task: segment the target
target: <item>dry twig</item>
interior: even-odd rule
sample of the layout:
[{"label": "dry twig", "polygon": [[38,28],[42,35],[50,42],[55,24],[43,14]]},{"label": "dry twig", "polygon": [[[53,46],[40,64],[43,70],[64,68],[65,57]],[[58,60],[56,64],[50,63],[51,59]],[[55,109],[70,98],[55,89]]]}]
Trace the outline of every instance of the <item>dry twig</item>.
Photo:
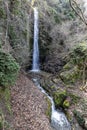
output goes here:
[{"label": "dry twig", "polygon": [[74,11],[80,18],[85,24],[86,26],[87,24],[87,22],[84,15],[82,10],[79,6],[77,2],[74,0],[69,0],[70,5],[71,7]]}]

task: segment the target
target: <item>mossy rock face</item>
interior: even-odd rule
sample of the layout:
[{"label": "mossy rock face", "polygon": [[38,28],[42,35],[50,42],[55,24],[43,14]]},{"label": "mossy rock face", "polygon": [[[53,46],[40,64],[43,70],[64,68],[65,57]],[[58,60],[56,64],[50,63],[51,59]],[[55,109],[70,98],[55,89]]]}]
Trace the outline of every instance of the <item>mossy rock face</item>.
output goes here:
[{"label": "mossy rock face", "polygon": [[61,90],[54,92],[53,97],[55,104],[56,107],[63,107],[63,103],[67,96],[67,94],[66,90]]},{"label": "mossy rock face", "polygon": [[19,69],[19,65],[18,65],[13,57],[9,54],[7,54],[2,51],[0,51],[0,85],[6,87],[14,84],[18,74]]},{"label": "mossy rock face", "polygon": [[[31,18],[28,20],[28,15],[29,15],[30,18],[30,14],[28,14],[28,10],[29,8],[27,5],[27,1],[25,0],[22,1],[18,0],[10,0],[9,3],[9,10],[11,15],[8,26],[8,32],[9,42],[12,48],[11,53],[16,60],[20,65],[21,66],[24,68],[29,67],[31,64],[31,55],[30,44],[32,44],[30,40],[30,37],[32,37],[31,30],[32,27],[31,26],[33,24],[33,20],[30,20]],[[28,21],[30,23],[30,29],[25,27],[27,27],[27,25]]]},{"label": "mossy rock face", "polygon": [[47,80],[40,80],[40,83],[41,85],[51,97],[53,97],[54,102],[56,107],[57,108],[61,107],[65,109],[66,108],[68,108],[68,103],[69,103],[70,106],[71,102],[67,102],[66,103],[66,99],[68,99],[69,95],[67,92],[66,88],[62,81],[60,79],[56,79],[50,80],[50,81],[46,79]]},{"label": "mossy rock face", "polygon": [[[74,47],[70,52],[69,56],[69,60],[67,64],[65,66],[64,64],[63,70],[60,74],[61,79],[65,82],[63,83],[72,83],[76,82],[76,80],[80,79],[82,77],[82,73],[84,68],[84,65],[87,60],[87,43],[85,42],[83,43],[81,43]],[[86,69],[86,66],[85,67]]]},{"label": "mossy rock face", "polygon": [[66,83],[74,83],[79,77],[80,79],[80,69],[79,71],[78,66],[73,66],[75,67],[67,71],[62,72],[60,75],[61,79]]}]

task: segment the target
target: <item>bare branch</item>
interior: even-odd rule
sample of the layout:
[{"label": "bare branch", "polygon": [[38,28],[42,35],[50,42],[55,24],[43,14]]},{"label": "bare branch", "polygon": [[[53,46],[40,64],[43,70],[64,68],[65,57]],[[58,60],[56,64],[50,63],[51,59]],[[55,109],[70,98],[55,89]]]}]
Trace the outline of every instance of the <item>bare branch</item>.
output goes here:
[{"label": "bare branch", "polygon": [[78,3],[74,0],[69,0],[70,5],[71,7],[74,11],[80,18],[85,24],[86,26],[87,24],[87,22],[85,18],[82,10],[78,5]]}]

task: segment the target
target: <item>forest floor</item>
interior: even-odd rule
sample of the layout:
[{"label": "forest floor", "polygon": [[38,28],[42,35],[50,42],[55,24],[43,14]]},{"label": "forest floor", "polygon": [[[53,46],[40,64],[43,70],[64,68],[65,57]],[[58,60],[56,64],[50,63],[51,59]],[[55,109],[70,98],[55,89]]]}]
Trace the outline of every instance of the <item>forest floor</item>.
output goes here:
[{"label": "forest floor", "polygon": [[14,85],[11,89],[11,99],[12,105],[13,119],[12,123],[14,130],[52,130],[48,117],[46,115],[47,105],[46,98],[40,91],[27,77],[26,75],[21,73],[18,78],[17,83],[16,81],[15,87]]},{"label": "forest floor", "polygon": [[[51,128],[51,124],[50,123],[49,118],[46,114],[46,113],[48,109],[48,105],[49,105],[46,97],[34,84],[27,76],[28,75],[22,72],[19,75],[18,79],[16,83],[12,88],[11,86],[11,102],[12,116],[9,116],[8,113],[7,115],[5,110],[5,113],[7,117],[7,120],[11,127],[9,130],[53,130],[53,128]],[[80,98],[78,102],[78,103],[70,105],[69,109],[66,111],[71,115],[69,116],[73,117],[73,114],[72,114],[74,110],[79,111],[83,116],[85,120],[85,126],[87,126],[87,92],[84,90],[82,90],[82,86],[79,80],[79,82],[78,83],[71,86],[67,86],[68,92],[69,92],[75,95]],[[76,120],[71,120],[74,121],[74,126],[72,123],[72,128],[75,130],[83,130],[78,124]],[[59,80],[58,81],[57,87],[60,87],[58,86],[65,88],[62,86],[62,82],[60,85]]]}]

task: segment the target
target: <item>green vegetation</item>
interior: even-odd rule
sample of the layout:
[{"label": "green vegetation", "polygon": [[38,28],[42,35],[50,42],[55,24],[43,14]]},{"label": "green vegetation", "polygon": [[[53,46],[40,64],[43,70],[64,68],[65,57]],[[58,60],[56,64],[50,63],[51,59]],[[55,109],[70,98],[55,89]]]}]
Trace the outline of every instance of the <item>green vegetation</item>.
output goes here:
[{"label": "green vegetation", "polygon": [[9,113],[11,113],[11,106],[10,101],[11,99],[10,90],[8,86],[4,91],[1,87],[0,90],[0,102],[2,102],[2,101],[6,104],[4,104]]},{"label": "green vegetation", "polygon": [[15,81],[16,81],[19,69],[19,65],[17,64],[15,60],[10,54],[6,54],[6,53],[0,50],[0,85],[4,87],[5,87],[9,86],[14,85]]},{"label": "green vegetation", "polygon": [[78,65],[79,67],[83,66],[85,61],[87,58],[87,43],[86,42],[82,42],[84,43],[81,43],[74,47],[70,53],[71,63]]},{"label": "green vegetation", "polygon": [[0,108],[3,110],[0,110],[0,129],[6,129],[6,130],[10,128],[9,124],[6,120],[4,116],[4,112],[5,113],[3,109],[3,108],[8,112],[6,113],[10,114],[12,113],[11,108],[11,104],[10,102],[11,98],[9,86],[14,85],[15,81],[16,81],[19,69],[19,65],[17,64],[15,60],[11,55],[6,53],[1,50],[0,51],[0,87],[1,85],[0,90],[0,104],[2,104],[4,105],[0,105],[2,106]]},{"label": "green vegetation", "polygon": [[6,14],[5,10],[1,7],[0,8],[0,18],[6,19],[4,18],[6,18]]},{"label": "green vegetation", "polygon": [[68,95],[71,99],[71,104],[77,104],[80,99],[80,97],[75,94],[71,93],[68,93]]},{"label": "green vegetation", "polygon": [[50,120],[51,118],[51,105],[52,105],[49,99],[47,98],[46,97],[47,107],[46,113],[47,117],[49,117]]},{"label": "green vegetation", "polygon": [[80,77],[80,69],[79,71],[78,66],[72,66],[74,67],[70,69],[61,73],[60,75],[61,79],[65,82],[63,83],[68,83],[66,84],[70,83],[74,83],[76,80],[77,79]]},{"label": "green vegetation", "polygon": [[13,48],[15,48],[15,47],[18,43],[17,42],[18,38],[15,30],[13,25],[9,25],[8,32],[9,36],[12,41],[11,43],[10,43]]},{"label": "green vegetation", "polygon": [[6,19],[6,13],[5,9],[3,5],[3,0],[0,0],[0,19]]},{"label": "green vegetation", "polygon": [[53,97],[55,104],[56,107],[63,107],[63,103],[67,96],[67,92],[64,90],[60,90],[58,91],[53,93]]},{"label": "green vegetation", "polygon": [[66,99],[63,103],[63,108],[69,108],[70,104],[70,102]]},{"label": "green vegetation", "polygon": [[0,112],[0,130],[5,130],[3,129],[8,130],[9,127],[10,129],[9,123],[6,121],[3,113],[1,109]]},{"label": "green vegetation", "polygon": [[10,0],[11,8],[12,13],[15,15],[19,15],[20,13],[20,12],[19,9],[20,11],[19,4],[20,6],[20,1],[18,0],[12,1],[14,0]]},{"label": "green vegetation", "polygon": [[57,23],[61,23],[62,20],[61,17],[56,10],[57,9],[52,8],[54,7],[49,7],[48,14],[49,12],[49,15],[53,17],[56,24]]},{"label": "green vegetation", "polygon": [[73,112],[75,117],[76,117],[77,120],[80,126],[82,126],[84,129],[85,125],[85,121],[82,115],[79,111],[75,110]]},{"label": "green vegetation", "polygon": [[5,101],[5,104],[7,109],[11,114],[11,104],[10,103],[11,97],[9,88],[6,88],[4,92],[3,93],[3,97]]},{"label": "green vegetation", "polygon": [[81,43],[77,45],[70,51],[69,56],[69,61],[63,68],[63,73],[62,71],[60,75],[61,79],[65,82],[63,83],[75,83],[75,81],[79,79],[84,77],[85,78],[84,74],[85,75],[86,75],[86,71],[87,65],[86,66],[87,56],[87,43],[85,42],[83,43]]}]

